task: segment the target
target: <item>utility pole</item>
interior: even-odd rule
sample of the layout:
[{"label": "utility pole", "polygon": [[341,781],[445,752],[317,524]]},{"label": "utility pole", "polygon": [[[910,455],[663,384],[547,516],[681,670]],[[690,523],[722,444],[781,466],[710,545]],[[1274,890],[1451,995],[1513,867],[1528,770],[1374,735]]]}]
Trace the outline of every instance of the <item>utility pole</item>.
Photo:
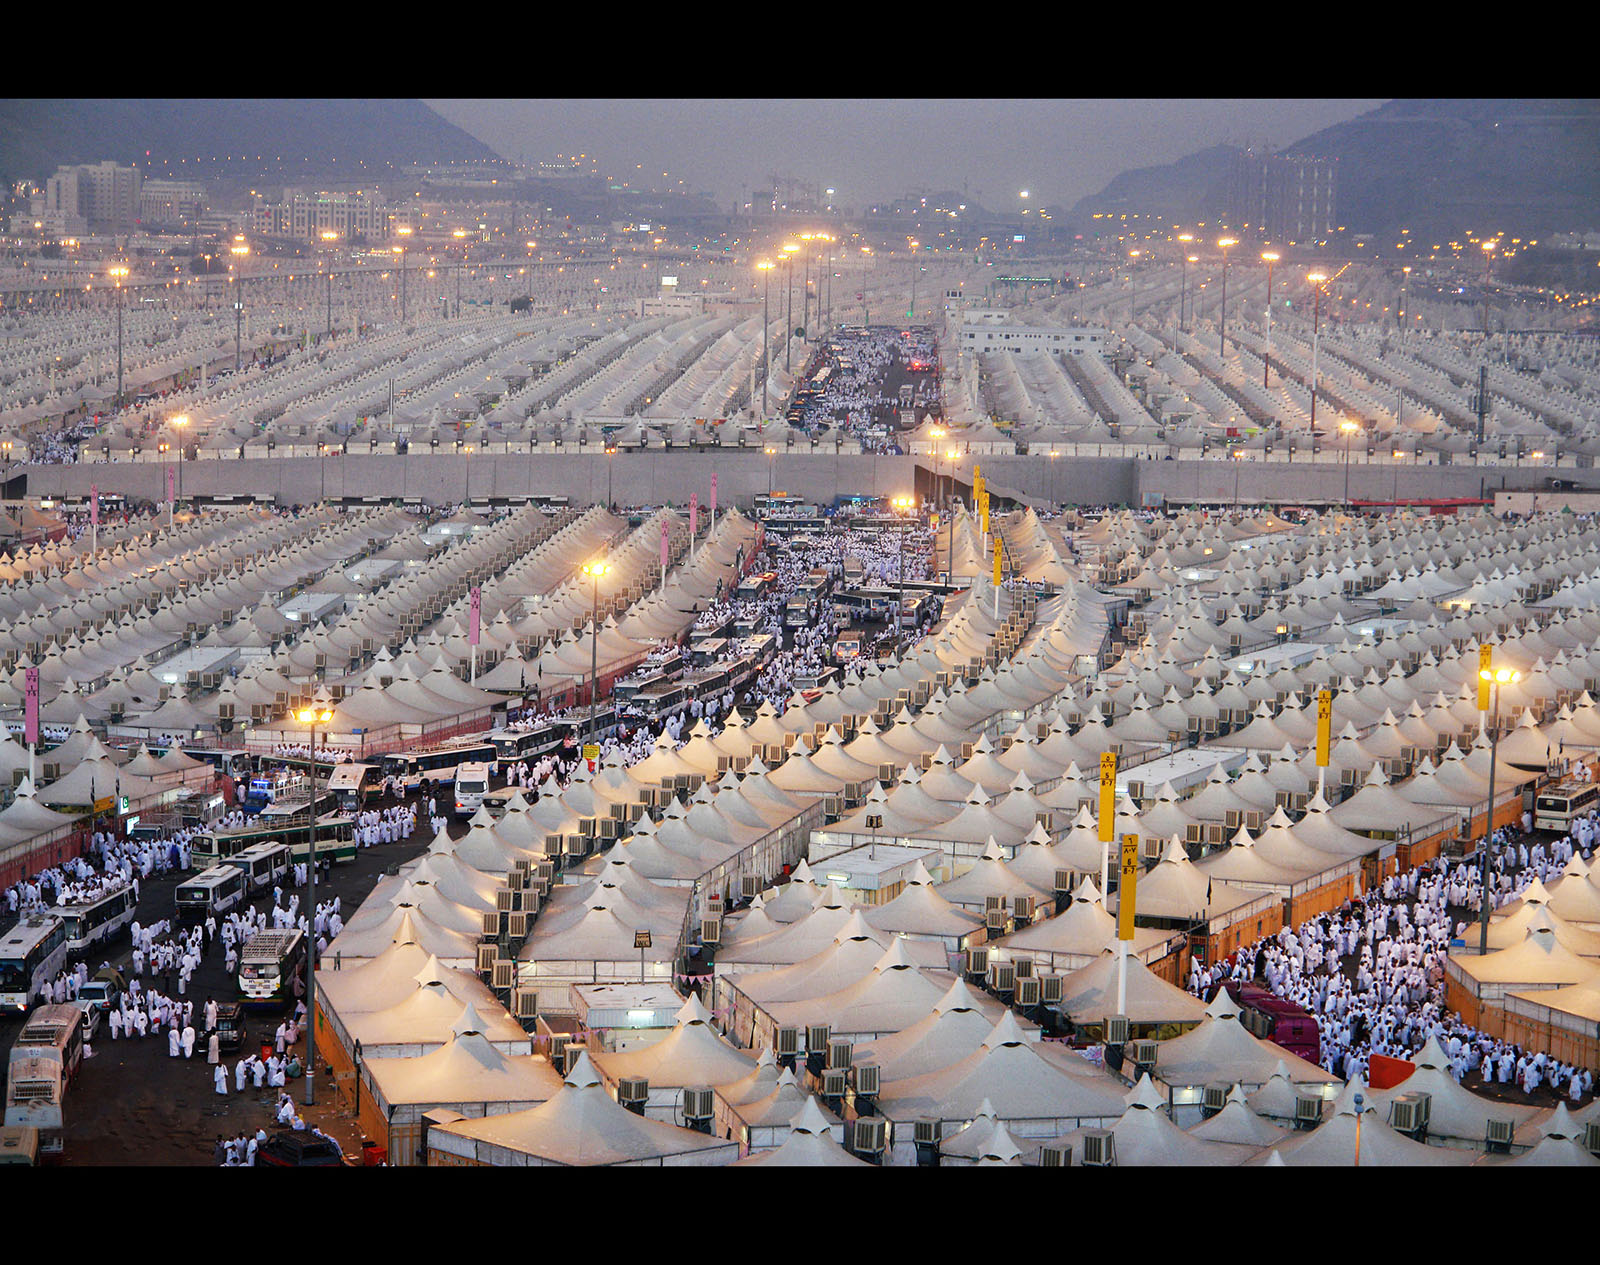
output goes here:
[{"label": "utility pole", "polygon": [[1476,443],[1480,448],[1484,442],[1486,430],[1486,420],[1489,404],[1489,395],[1487,387],[1487,365],[1480,365],[1479,388],[1473,400],[1473,404],[1477,419]]}]

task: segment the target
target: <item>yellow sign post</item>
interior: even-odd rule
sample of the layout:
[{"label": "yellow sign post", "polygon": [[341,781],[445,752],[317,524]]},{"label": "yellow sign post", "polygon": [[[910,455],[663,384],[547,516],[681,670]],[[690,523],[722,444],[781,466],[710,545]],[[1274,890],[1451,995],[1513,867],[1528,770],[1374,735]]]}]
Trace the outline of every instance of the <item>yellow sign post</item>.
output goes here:
[{"label": "yellow sign post", "polygon": [[1139,835],[1128,832],[1122,836],[1119,894],[1118,937],[1124,941],[1131,941],[1134,937],[1135,895],[1139,866],[1138,847]]},{"label": "yellow sign post", "polygon": [[1324,689],[1317,693],[1317,734],[1316,763],[1319,769],[1325,769],[1330,761],[1332,705],[1332,690]]},{"label": "yellow sign post", "polygon": [[1100,879],[1100,891],[1103,900],[1108,886],[1109,848],[1114,832],[1115,789],[1117,756],[1107,751],[1100,756],[1098,836],[1102,846],[1102,861]]},{"label": "yellow sign post", "polygon": [[1479,712],[1487,712],[1490,707],[1491,680],[1488,674],[1492,674],[1492,646],[1482,645],[1479,651],[1478,699],[1477,704]]}]

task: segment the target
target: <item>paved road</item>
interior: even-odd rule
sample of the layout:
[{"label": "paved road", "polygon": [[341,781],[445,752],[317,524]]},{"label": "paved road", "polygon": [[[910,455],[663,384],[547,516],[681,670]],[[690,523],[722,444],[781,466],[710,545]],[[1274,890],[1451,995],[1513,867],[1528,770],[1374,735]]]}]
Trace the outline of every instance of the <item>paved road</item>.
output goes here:
[{"label": "paved road", "polygon": [[[278,1017],[267,1014],[247,1015],[247,1046],[229,1059],[229,1096],[216,1096],[203,1044],[198,1042],[193,1060],[168,1058],[166,1035],[110,1041],[109,1026],[103,1022],[91,1052],[66,1097],[64,1165],[210,1165],[215,1137],[263,1127],[271,1134],[276,1090],[247,1088],[242,1095],[233,1094],[233,1063],[277,1027]],[[319,904],[338,894],[347,921],[385,870],[421,854],[431,839],[424,810],[411,840],[359,850],[353,862],[334,866],[332,879],[316,884]],[[311,1122],[338,1137],[349,1155],[358,1142],[352,1123],[340,1105],[331,1080],[318,1069],[315,1108],[300,1111]],[[239,996],[235,979],[226,975],[220,940],[193,976],[187,995],[200,1011],[208,997],[229,1001]],[[142,883],[137,917],[143,925],[174,914],[174,889],[185,875],[170,873]],[[131,961],[131,939],[125,931],[111,946],[98,946],[88,959],[92,971],[106,959],[128,972]],[[8,1051],[22,1023],[19,1016],[0,1020],[0,1047]],[[297,1102],[303,1101],[304,1081],[291,1081],[289,1087]],[[271,889],[254,906],[271,911]],[[452,834],[465,833],[465,822],[452,822]]]}]

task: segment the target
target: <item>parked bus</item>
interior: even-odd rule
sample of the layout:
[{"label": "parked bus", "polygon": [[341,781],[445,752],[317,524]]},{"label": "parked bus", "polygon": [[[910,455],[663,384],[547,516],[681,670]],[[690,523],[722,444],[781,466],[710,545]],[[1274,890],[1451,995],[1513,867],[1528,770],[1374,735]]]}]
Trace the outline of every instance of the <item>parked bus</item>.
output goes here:
[{"label": "parked bus", "polygon": [[1600,806],[1600,784],[1585,782],[1565,782],[1538,793],[1535,800],[1534,829],[1552,831],[1562,835],[1568,833],[1576,819],[1587,816],[1590,811]]},{"label": "parked bus", "polygon": [[248,889],[252,892],[263,890],[276,882],[289,872],[291,851],[284,843],[270,841],[255,844],[236,853],[231,860],[231,864],[245,872]]},{"label": "parked bus", "polygon": [[398,752],[383,756],[383,776],[394,778],[408,792],[426,786],[431,787],[453,784],[459,767],[464,764],[489,764],[496,768],[498,759],[495,745],[486,741],[456,744],[413,752]]},{"label": "parked bus", "polygon": [[500,730],[490,735],[488,740],[495,749],[497,761],[502,765],[525,759],[536,760],[561,748],[564,744],[568,731],[560,721],[549,721],[526,730]]},{"label": "parked bus", "polygon": [[[1219,987],[1226,987],[1230,996],[1241,1008],[1240,1021],[1251,1033],[1259,1038],[1272,1041],[1290,1052],[1314,1064],[1320,1062],[1320,1036],[1317,1020],[1304,1008],[1257,985],[1229,981]],[[1210,998],[1215,999],[1216,987],[1210,991]]]},{"label": "parked bus", "polygon": [[232,864],[215,866],[180,884],[176,890],[176,911],[181,922],[203,922],[207,916],[221,914],[243,902],[246,896],[247,882],[244,871]]},{"label": "parked bus", "polygon": [[489,788],[491,766],[486,763],[468,763],[458,766],[454,787],[454,813],[459,816],[470,816],[476,812]]},{"label": "parked bus", "polygon": [[[194,836],[190,842],[191,864],[194,869],[201,870],[231,860],[247,849],[262,843],[285,843],[296,853],[292,860],[303,860],[308,850],[306,836],[309,820],[303,810],[296,816],[287,817],[264,814],[247,826],[210,830]],[[353,821],[342,814],[326,811],[317,816],[316,828],[319,856],[331,845],[335,861],[354,860]],[[331,809],[332,801],[330,797],[326,802]]]},{"label": "parked bus", "polygon": [[64,1096],[81,1062],[85,1015],[76,1005],[42,1006],[27,1019],[12,1048],[8,1062],[5,1126],[38,1129],[40,1154],[57,1158],[63,1150]]},{"label": "parked bus", "polygon": [[294,995],[294,983],[303,971],[306,946],[304,932],[296,929],[261,932],[247,941],[241,953],[237,984],[246,1010],[282,1010],[290,1005]]},{"label": "parked bus", "polygon": [[56,907],[53,912],[65,923],[68,953],[78,953],[97,943],[110,940],[134,920],[136,900],[131,885],[125,886],[88,902]]},{"label": "parked bus", "polygon": [[48,915],[29,915],[0,937],[0,1008],[21,1012],[27,1010],[46,982],[52,982],[64,966],[68,954],[65,923],[59,918]]},{"label": "parked bus", "polygon": [[376,765],[360,763],[345,763],[335,766],[329,780],[328,789],[334,796],[337,806],[347,812],[358,810],[381,798],[384,785],[384,777],[381,768]]}]

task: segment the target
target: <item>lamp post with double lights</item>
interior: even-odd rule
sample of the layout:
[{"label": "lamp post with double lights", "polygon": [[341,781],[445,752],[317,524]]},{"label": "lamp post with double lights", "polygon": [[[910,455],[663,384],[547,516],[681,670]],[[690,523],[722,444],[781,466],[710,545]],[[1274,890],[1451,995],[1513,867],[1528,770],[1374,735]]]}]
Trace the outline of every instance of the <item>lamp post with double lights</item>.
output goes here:
[{"label": "lamp post with double lights", "polygon": [[1498,246],[1498,240],[1488,240],[1481,243],[1481,247],[1484,252],[1485,260],[1484,293],[1484,322],[1483,333],[1486,346],[1490,331],[1489,301],[1492,276],[1492,264],[1494,252]]},{"label": "lamp post with double lights", "polygon": [[1280,257],[1279,253],[1271,250],[1262,252],[1261,258],[1267,263],[1267,278],[1264,370],[1263,387],[1270,390],[1270,360],[1271,352],[1273,267]]},{"label": "lamp post with double lights", "polygon": [[1177,241],[1181,243],[1180,248],[1181,269],[1180,274],[1180,295],[1179,332],[1185,332],[1185,304],[1187,267],[1189,263],[1197,262],[1197,258],[1189,254],[1189,247],[1195,240],[1194,234],[1184,233],[1178,235]]},{"label": "lamp post with double lights", "polygon": [[1128,252],[1130,263],[1130,322],[1136,317],[1136,271],[1137,261],[1143,253],[1140,249],[1133,249]]},{"label": "lamp post with double lights", "polygon": [[1329,277],[1324,273],[1318,271],[1307,274],[1307,281],[1312,285],[1314,293],[1314,309],[1310,391],[1310,432],[1314,439],[1316,435],[1316,412],[1318,388],[1318,346],[1320,323],[1320,300]]},{"label": "lamp post with double lights", "polygon": [[176,431],[177,461],[177,485],[176,489],[178,498],[182,499],[183,463],[185,457],[183,439],[183,430],[189,423],[189,416],[180,414],[169,419],[169,424]]},{"label": "lamp post with double lights", "polygon": [[325,689],[319,689],[311,706],[295,713],[297,720],[310,726],[310,801],[308,807],[308,893],[306,909],[314,924],[306,954],[306,1014],[307,1018],[304,1103],[308,1106],[314,1105],[314,1078],[316,1027],[315,989],[314,976],[317,954],[315,935],[317,849],[316,830],[316,738],[318,725],[328,725],[334,717]]},{"label": "lamp post with double lights", "polygon": [[[331,257],[325,260],[326,306],[326,335],[331,339],[331,301],[332,261]],[[319,234],[325,248],[331,250],[339,238],[339,232],[332,230],[324,230]]]},{"label": "lamp post with double lights", "polygon": [[1362,429],[1360,424],[1354,420],[1344,419],[1339,422],[1339,431],[1345,436],[1344,470],[1344,495],[1343,499],[1347,509],[1350,501],[1349,481],[1350,473],[1350,453],[1353,442],[1354,434]]},{"label": "lamp post with double lights", "polygon": [[898,598],[895,616],[895,632],[896,644],[900,641],[905,588],[905,545],[907,522],[907,516],[915,510],[917,503],[915,497],[907,495],[894,497],[891,504],[899,520],[898,581]]},{"label": "lamp post with double lights", "polygon": [[1219,329],[1219,355],[1225,359],[1226,353],[1226,294],[1228,274],[1228,249],[1237,243],[1237,239],[1225,237],[1218,240],[1218,245],[1223,254],[1223,270],[1221,296],[1221,313]]},{"label": "lamp post with double lights", "polygon": [[782,248],[786,270],[786,319],[785,342],[785,371],[790,373],[793,336],[792,305],[792,267],[795,253],[800,249],[798,243],[787,243]]},{"label": "lamp post with double lights", "polygon": [[[402,323],[407,319],[407,275],[405,245],[399,245],[392,248],[392,252],[399,256],[401,276],[401,311]],[[409,238],[414,231],[408,226],[401,226],[396,229],[397,235],[403,238]]]},{"label": "lamp post with double lights", "polygon": [[597,659],[598,631],[598,581],[611,569],[603,559],[584,564],[582,569],[584,574],[592,579],[591,665],[590,698],[587,744],[595,743],[596,725],[596,707],[598,692]]},{"label": "lamp post with double lights", "polygon": [[234,306],[236,317],[236,338],[235,373],[241,368],[241,345],[243,301],[242,272],[244,258],[250,254],[249,245],[236,241],[229,249],[235,260],[235,275],[233,279],[235,285]]},{"label": "lamp post with double lights", "polygon": [[769,487],[768,492],[769,500],[769,504],[768,508],[770,513],[770,501],[773,491],[773,460],[777,451],[774,446],[769,445],[764,448],[765,455],[768,457],[769,471]]},{"label": "lamp post with double lights", "polygon": [[758,263],[757,267],[763,273],[763,326],[762,381],[763,403],[761,418],[763,425],[768,416],[769,402],[769,381],[771,361],[769,351],[770,318],[769,307],[770,273],[774,266],[773,262],[764,260]]},{"label": "lamp post with double lights", "polygon": [[129,268],[125,265],[119,264],[109,268],[108,273],[113,279],[117,295],[117,332],[118,340],[117,363],[117,387],[116,408],[119,412],[123,405],[123,379],[124,371],[123,348],[123,281],[129,274]]},{"label": "lamp post with double lights", "polygon": [[1500,690],[1502,685],[1516,682],[1521,675],[1516,670],[1504,668],[1495,669],[1489,664],[1479,669],[1479,704],[1482,711],[1485,692],[1492,691],[1491,752],[1488,798],[1488,810],[1480,864],[1481,903],[1479,955],[1487,954],[1487,941],[1492,903],[1490,895],[1490,854],[1494,829],[1495,788],[1499,729],[1498,723]]},{"label": "lamp post with double lights", "polygon": [[613,503],[612,488],[612,475],[613,467],[611,459],[615,456],[618,450],[614,444],[607,444],[604,450],[606,461],[608,484],[607,507],[609,511]]}]

